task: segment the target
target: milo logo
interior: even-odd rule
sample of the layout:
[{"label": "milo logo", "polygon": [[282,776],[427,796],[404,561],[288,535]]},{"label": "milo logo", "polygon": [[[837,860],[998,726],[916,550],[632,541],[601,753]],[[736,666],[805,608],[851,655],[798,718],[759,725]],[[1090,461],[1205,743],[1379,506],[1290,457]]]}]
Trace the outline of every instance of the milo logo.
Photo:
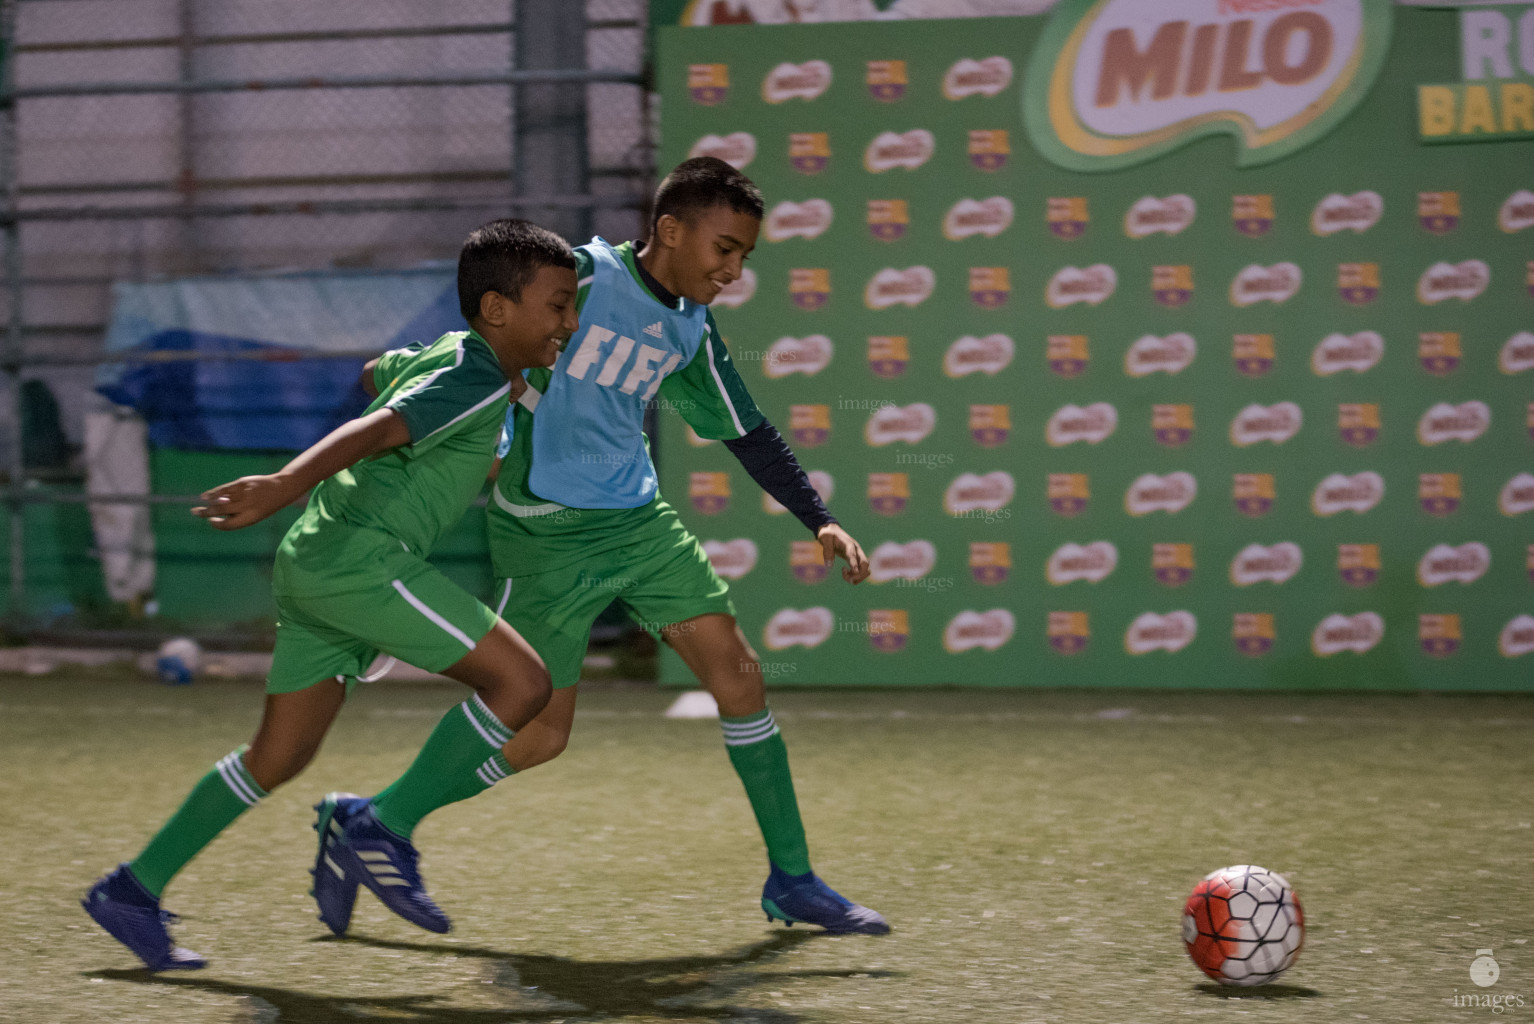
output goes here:
[{"label": "milo logo", "polygon": [[757,142],[752,134],[745,132],[734,132],[726,135],[709,134],[700,138],[689,150],[689,158],[704,156],[714,156],[732,165],[738,170],[742,170],[754,160],[757,152]]},{"label": "milo logo", "polygon": [[1147,161],[1205,135],[1228,134],[1235,140],[1237,166],[1258,166],[1291,154],[1329,133],[1359,104],[1382,66],[1390,35],[1393,0],[1156,0],[1064,0],[1056,8],[1029,62],[1023,96],[1025,124],[1038,150],[1055,164],[1081,172],[1118,169]]},{"label": "milo logo", "polygon": [[746,575],[756,566],[758,559],[758,550],[756,544],[748,538],[739,538],[728,541],[709,540],[702,543],[703,549],[715,572],[726,579],[737,579]]}]

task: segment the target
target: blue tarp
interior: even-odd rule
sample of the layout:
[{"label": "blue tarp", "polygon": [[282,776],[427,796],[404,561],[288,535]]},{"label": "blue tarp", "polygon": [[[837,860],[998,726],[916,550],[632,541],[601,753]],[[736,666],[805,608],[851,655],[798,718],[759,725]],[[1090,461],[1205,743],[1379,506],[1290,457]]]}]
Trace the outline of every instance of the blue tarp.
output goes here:
[{"label": "blue tarp", "polygon": [[458,309],[454,265],[435,264],[410,271],[380,272],[336,271],[213,277],[114,285],[114,311],[105,346],[108,352],[131,350],[260,351],[270,359],[180,361],[162,364],[109,364],[99,369],[96,390],[117,404],[133,407],[149,424],[149,440],[156,445],[192,449],[303,449],[364,408],[368,400],[358,384],[363,358],[283,360],[299,353],[378,352],[466,328]]}]

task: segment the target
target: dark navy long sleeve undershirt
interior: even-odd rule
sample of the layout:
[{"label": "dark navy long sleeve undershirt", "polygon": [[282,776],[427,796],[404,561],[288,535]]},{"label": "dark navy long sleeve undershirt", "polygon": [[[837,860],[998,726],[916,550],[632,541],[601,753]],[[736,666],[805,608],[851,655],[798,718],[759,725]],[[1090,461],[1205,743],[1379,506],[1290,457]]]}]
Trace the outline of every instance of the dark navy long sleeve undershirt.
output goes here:
[{"label": "dark navy long sleeve undershirt", "polygon": [[[722,442],[740,462],[750,476],[764,491],[781,504],[813,533],[828,524],[837,523],[812,485],[793,452],[773,425],[765,419],[757,427],[737,439],[726,439]],[[674,308],[680,300],[651,275],[637,256],[634,262],[644,283],[659,301]],[[636,254],[643,247],[636,242]]]},{"label": "dark navy long sleeve undershirt", "polygon": [[813,532],[837,521],[813,487],[794,454],[775,427],[764,419],[761,424],[738,439],[727,439],[722,442],[740,462],[754,481]]}]

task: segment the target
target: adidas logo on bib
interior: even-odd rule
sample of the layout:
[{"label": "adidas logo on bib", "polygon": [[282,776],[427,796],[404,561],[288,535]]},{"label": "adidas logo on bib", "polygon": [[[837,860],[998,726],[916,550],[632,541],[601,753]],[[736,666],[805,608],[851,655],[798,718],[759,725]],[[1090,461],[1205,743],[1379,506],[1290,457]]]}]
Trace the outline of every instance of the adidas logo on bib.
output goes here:
[{"label": "adidas logo on bib", "polygon": [[644,334],[657,338],[662,338],[664,333],[662,322],[658,321],[643,329]]}]

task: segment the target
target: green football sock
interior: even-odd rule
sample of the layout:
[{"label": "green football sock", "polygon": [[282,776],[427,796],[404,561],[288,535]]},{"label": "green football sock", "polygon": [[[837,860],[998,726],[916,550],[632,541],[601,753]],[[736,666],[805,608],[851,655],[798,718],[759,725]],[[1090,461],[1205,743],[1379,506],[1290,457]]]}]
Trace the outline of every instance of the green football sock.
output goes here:
[{"label": "green football sock", "polygon": [[771,713],[767,710],[739,718],[720,717],[729,757],[745,788],[766,844],[770,860],[781,870],[794,876],[811,872],[806,838],[797,803],[785,745]]},{"label": "green football sock", "polygon": [[514,772],[500,751],[513,734],[476,695],[445,714],[405,773],[373,799],[374,812],[382,825],[407,840],[421,820],[439,807],[473,797]]},{"label": "green football sock", "polygon": [[245,768],[242,755],[246,748],[242,747],[222,758],[194,787],[184,802],[129,866],[129,870],[148,891],[158,897],[173,876],[201,850],[243,813],[267,795]]}]

